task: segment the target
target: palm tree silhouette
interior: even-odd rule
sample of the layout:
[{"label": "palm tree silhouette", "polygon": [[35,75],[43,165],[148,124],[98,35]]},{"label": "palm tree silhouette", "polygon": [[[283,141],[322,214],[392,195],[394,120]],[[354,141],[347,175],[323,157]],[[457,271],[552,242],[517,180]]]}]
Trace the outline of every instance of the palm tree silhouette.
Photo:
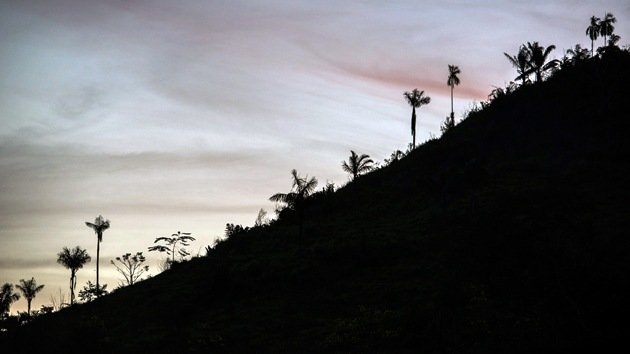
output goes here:
[{"label": "palm tree silhouette", "polygon": [[315,189],[318,182],[315,177],[308,178],[308,176],[304,177],[299,176],[296,170],[294,168],[291,172],[292,178],[292,191],[288,193],[276,193],[268,199],[273,202],[279,202],[287,204],[287,207],[296,211],[298,218],[299,229],[298,238],[298,245],[301,250],[301,248],[303,229],[304,203],[306,199]]},{"label": "palm tree silhouette", "polygon": [[512,56],[506,53],[504,53],[505,56],[509,61],[517,70],[518,75],[515,80],[521,80],[523,85],[529,82],[529,77],[530,75],[528,71],[531,58],[531,53],[525,45],[521,45],[517,54],[517,55]]},{"label": "palm tree silhouette", "polygon": [[451,126],[454,126],[454,120],[453,97],[453,92],[454,86],[459,85],[460,83],[460,79],[456,76],[461,73],[460,68],[459,70],[458,66],[452,65],[448,65],[449,74],[447,82],[447,85],[451,87],[451,109],[450,122]]},{"label": "palm tree silhouette", "polygon": [[613,24],[616,23],[616,19],[612,13],[606,13],[605,17],[599,22],[600,33],[603,37],[604,41],[604,46],[607,46],[607,36],[609,36],[613,34],[614,28]]},{"label": "palm tree silhouette", "polygon": [[351,154],[348,161],[342,161],[342,169],[347,173],[351,174],[353,180],[362,174],[370,171],[373,167],[372,165],[374,162],[369,155],[363,154],[359,156],[351,149]]},{"label": "palm tree silhouette", "polygon": [[12,303],[19,300],[20,296],[16,293],[14,293],[13,289],[13,285],[9,283],[4,283],[0,289],[0,319],[7,313],[9,312]]},{"label": "palm tree silhouette", "polygon": [[16,285],[16,288],[20,290],[22,294],[27,301],[27,314],[30,318],[31,308],[31,304],[32,300],[36,297],[36,294],[44,288],[44,285],[40,285],[38,286],[34,278],[30,278],[32,279],[26,281],[23,279],[20,280],[20,284]]},{"label": "palm tree silhouette", "polygon": [[109,228],[110,224],[109,220],[105,220],[100,214],[97,218],[96,216],[94,223],[85,222],[86,226],[87,226],[93,229],[97,236],[97,251],[96,274],[96,289],[100,289],[99,282],[99,265],[100,245],[101,241],[102,243],[102,238],[103,232]]},{"label": "palm tree silhouette", "polygon": [[588,26],[586,30],[586,34],[588,35],[591,40],[591,56],[595,55],[594,54],[594,42],[598,37],[599,36],[601,31],[600,24],[600,18],[593,16],[592,16],[590,20],[590,25]]},{"label": "palm tree silhouette", "polygon": [[415,148],[416,132],[416,107],[420,107],[430,103],[430,97],[424,96],[424,91],[420,91],[416,88],[409,92],[404,92],[404,96],[406,97],[407,101],[412,108],[411,132],[413,139],[413,148]]},{"label": "palm tree silhouette", "polygon": [[68,249],[67,247],[63,247],[62,251],[58,255],[57,263],[62,265],[71,271],[70,284],[70,304],[73,305],[74,304],[75,296],[74,290],[76,289],[76,272],[92,259],[91,258],[85,249],[81,249],[78,245],[72,249]]},{"label": "palm tree silhouette", "polygon": [[536,77],[536,82],[542,82],[542,74],[546,71],[555,67],[559,64],[559,61],[554,59],[554,60],[547,62],[547,58],[551,51],[555,49],[555,45],[551,45],[547,47],[540,46],[538,42],[534,42],[532,43],[528,42],[527,47],[530,53],[530,62],[529,60],[530,73],[535,73]]}]

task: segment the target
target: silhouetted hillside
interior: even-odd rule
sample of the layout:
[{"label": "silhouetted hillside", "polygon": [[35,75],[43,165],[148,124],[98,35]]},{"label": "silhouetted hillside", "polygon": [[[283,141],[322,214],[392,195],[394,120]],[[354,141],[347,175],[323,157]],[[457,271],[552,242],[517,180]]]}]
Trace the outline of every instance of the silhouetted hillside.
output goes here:
[{"label": "silhouetted hillside", "polygon": [[95,301],[52,314],[6,336],[3,340],[34,349],[100,352],[319,352],[502,352],[601,351],[628,338],[630,259],[628,174],[630,170],[628,91],[630,80],[630,53],[610,52],[602,59],[592,59],[562,70],[545,82],[524,86],[513,93],[498,98],[439,139],[425,144],[401,160],[360,178],[332,194],[316,193],[305,207],[303,247],[297,248],[297,222],[288,210],[272,225],[240,233],[219,244],[208,256],[177,265],[174,269]]}]

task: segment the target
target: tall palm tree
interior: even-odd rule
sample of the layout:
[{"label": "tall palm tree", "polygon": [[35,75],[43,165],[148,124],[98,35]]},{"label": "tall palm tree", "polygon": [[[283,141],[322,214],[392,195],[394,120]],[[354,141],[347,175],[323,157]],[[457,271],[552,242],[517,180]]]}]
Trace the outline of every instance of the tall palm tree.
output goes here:
[{"label": "tall palm tree", "polygon": [[554,44],[547,47],[542,46],[537,42],[532,43],[528,42],[527,47],[530,53],[529,72],[536,74],[536,82],[542,82],[542,74],[546,71],[555,67],[559,64],[559,61],[555,59],[547,62],[547,58],[550,53],[556,48]]},{"label": "tall palm tree", "polygon": [[296,170],[294,168],[291,172],[292,178],[292,190],[288,193],[276,193],[268,199],[273,202],[279,202],[287,204],[287,207],[296,211],[298,217],[299,229],[298,237],[299,247],[301,250],[301,246],[303,229],[304,203],[306,199],[315,189],[318,182],[315,177],[308,178],[308,176],[304,177],[299,176]]},{"label": "tall palm tree", "polygon": [[30,318],[31,310],[31,304],[32,300],[36,297],[36,294],[44,288],[44,285],[40,285],[38,286],[34,278],[32,278],[29,280],[20,279],[20,284],[16,285],[16,288],[21,291],[22,294],[27,301],[27,313]]},{"label": "tall palm tree", "polygon": [[505,56],[509,61],[516,69],[518,75],[515,80],[521,80],[523,85],[529,82],[529,77],[530,75],[528,71],[531,58],[531,53],[525,45],[521,45],[517,54],[512,56],[506,53],[504,53]]},{"label": "tall palm tree", "polygon": [[459,85],[460,83],[460,79],[456,76],[461,73],[460,68],[459,70],[458,66],[452,65],[448,65],[449,74],[447,82],[447,85],[451,87],[451,113],[450,117],[451,121],[451,124],[454,125],[454,119],[453,98],[453,94],[454,86]]},{"label": "tall palm tree", "polygon": [[415,148],[416,132],[416,108],[423,106],[421,105],[426,105],[430,103],[430,97],[424,96],[424,91],[420,91],[416,88],[409,92],[404,92],[404,96],[406,97],[407,101],[412,108],[411,133],[413,137],[413,148]]},{"label": "tall palm tree", "polygon": [[591,40],[591,56],[595,55],[594,54],[594,42],[598,37],[599,36],[601,31],[600,24],[600,18],[593,16],[592,16],[590,20],[590,24],[587,28],[586,30],[586,34]]},{"label": "tall palm tree", "polygon": [[608,36],[612,35],[614,31],[614,27],[613,24],[616,23],[616,19],[612,13],[606,13],[605,17],[599,22],[600,33],[603,37],[604,41],[604,46],[607,46],[607,36]]},{"label": "tall palm tree", "polygon": [[20,298],[19,294],[13,292],[13,285],[9,283],[4,283],[0,289],[0,319],[7,313],[9,312],[11,304],[16,301]]},{"label": "tall palm tree", "polygon": [[63,247],[62,251],[58,255],[57,263],[62,265],[71,271],[70,284],[70,304],[73,305],[74,304],[75,296],[74,290],[76,289],[76,272],[92,259],[88,254],[86,249],[82,249],[77,245],[74,249],[68,249],[67,247]]},{"label": "tall palm tree", "polygon": [[360,175],[370,171],[373,167],[372,165],[374,162],[369,155],[363,154],[360,156],[356,154],[352,149],[351,154],[348,161],[342,161],[342,169],[352,175],[352,180],[356,179]]},{"label": "tall palm tree", "polygon": [[94,223],[85,222],[86,226],[87,226],[93,229],[97,236],[97,251],[96,274],[96,289],[100,289],[99,282],[99,265],[100,245],[101,241],[102,243],[102,238],[103,232],[109,228],[110,224],[109,220],[105,220],[100,214],[97,218],[96,216]]}]

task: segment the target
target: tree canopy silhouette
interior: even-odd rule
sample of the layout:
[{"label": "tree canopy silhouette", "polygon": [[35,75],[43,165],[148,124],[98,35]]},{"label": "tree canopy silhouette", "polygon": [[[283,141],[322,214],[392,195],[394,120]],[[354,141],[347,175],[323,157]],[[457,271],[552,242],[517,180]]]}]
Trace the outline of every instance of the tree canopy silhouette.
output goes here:
[{"label": "tree canopy silhouette", "polygon": [[96,217],[94,223],[85,222],[86,226],[91,227],[97,236],[97,251],[96,274],[96,288],[98,289],[100,288],[99,283],[99,268],[100,246],[101,241],[102,243],[103,232],[110,227],[110,221],[105,219],[100,215]]},{"label": "tree canopy silhouette", "polygon": [[404,96],[407,100],[408,104],[412,106],[411,132],[413,139],[413,148],[415,148],[416,134],[416,108],[429,104],[431,99],[427,96],[424,96],[424,91],[420,91],[416,88],[409,92],[404,92]]},{"label": "tree canopy silhouette", "polygon": [[44,287],[44,285],[38,285],[33,277],[29,280],[20,279],[20,283],[16,287],[22,294],[27,301],[27,313],[30,318],[31,312],[31,301],[35,298],[37,293],[41,291]]},{"label": "tree canopy silhouette", "polygon": [[9,283],[4,283],[0,289],[0,320],[4,316],[9,313],[10,307],[12,303],[18,301],[21,295],[14,293],[13,289],[13,285]]},{"label": "tree canopy silhouette", "polygon": [[85,249],[81,249],[78,245],[75,248],[71,249],[64,247],[58,255],[57,263],[62,265],[71,271],[70,284],[70,305],[74,304],[75,300],[76,278],[76,274],[78,270],[91,260],[91,258]]},{"label": "tree canopy silhouette", "polygon": [[351,154],[348,161],[342,161],[342,169],[351,175],[353,180],[362,174],[366,173],[373,169],[373,165],[374,161],[370,157],[369,155],[363,154],[360,156],[356,154],[352,149]]}]

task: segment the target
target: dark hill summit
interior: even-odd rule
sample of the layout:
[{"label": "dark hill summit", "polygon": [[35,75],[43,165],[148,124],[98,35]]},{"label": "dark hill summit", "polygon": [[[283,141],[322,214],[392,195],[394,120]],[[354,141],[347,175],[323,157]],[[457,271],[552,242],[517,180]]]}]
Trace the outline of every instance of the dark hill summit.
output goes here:
[{"label": "dark hill summit", "polygon": [[601,351],[629,338],[630,262],[628,173],[630,169],[628,94],[630,79],[630,53],[618,50],[560,71],[544,82],[525,86],[512,93],[497,97],[438,140],[429,141],[398,162],[364,176],[333,193],[318,192],[307,200],[301,248],[297,240],[297,225],[290,209],[283,212],[277,222],[234,235],[214,248],[208,256],[180,264],[159,275],[85,305],[79,305],[39,319],[4,336],[3,341],[31,349],[98,352],[395,352],[516,352]]}]

